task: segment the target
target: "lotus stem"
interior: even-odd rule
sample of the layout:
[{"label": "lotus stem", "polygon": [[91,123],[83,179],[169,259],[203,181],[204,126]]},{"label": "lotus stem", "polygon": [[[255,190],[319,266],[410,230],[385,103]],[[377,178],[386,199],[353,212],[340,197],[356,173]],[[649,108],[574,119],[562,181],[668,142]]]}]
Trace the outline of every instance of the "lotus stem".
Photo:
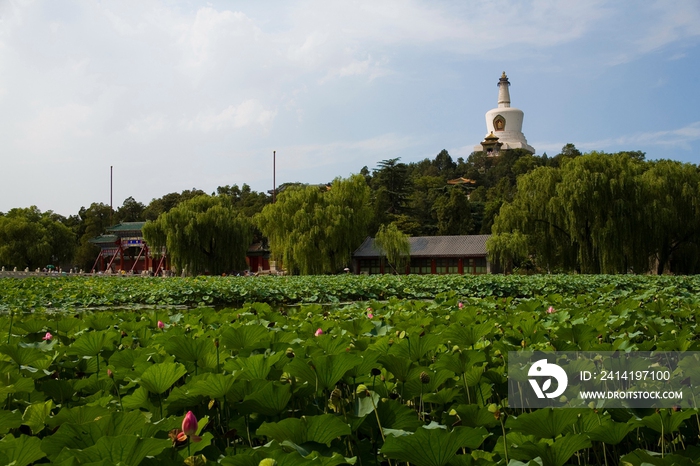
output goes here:
[{"label": "lotus stem", "polygon": [[509,463],[507,442],[506,433],[503,420],[502,417],[504,416],[499,416],[499,420],[501,425],[503,437],[504,447],[505,463],[507,464]]},{"label": "lotus stem", "polygon": [[11,343],[10,342],[12,331],[13,321],[14,311],[12,310],[10,310],[10,322],[9,327],[7,340],[7,344]]}]

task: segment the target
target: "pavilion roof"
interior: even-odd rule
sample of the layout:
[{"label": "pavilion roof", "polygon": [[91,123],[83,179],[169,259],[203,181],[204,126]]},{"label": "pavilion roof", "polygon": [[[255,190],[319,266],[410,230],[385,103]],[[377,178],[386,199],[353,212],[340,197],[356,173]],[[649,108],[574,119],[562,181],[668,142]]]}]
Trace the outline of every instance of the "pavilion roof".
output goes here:
[{"label": "pavilion roof", "polygon": [[[417,258],[442,257],[453,257],[486,256],[487,253],[485,244],[490,235],[460,235],[458,236],[435,236],[413,237],[409,237],[410,251],[410,256]],[[374,238],[368,237],[354,253],[353,257],[361,258],[380,257],[380,252],[375,243]]]}]

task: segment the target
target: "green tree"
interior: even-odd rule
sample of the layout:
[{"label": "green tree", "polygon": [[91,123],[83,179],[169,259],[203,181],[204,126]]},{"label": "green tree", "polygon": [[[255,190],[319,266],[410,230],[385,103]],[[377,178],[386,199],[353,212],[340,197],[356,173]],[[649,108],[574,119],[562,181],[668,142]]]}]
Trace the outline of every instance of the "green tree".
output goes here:
[{"label": "green tree", "polygon": [[179,269],[195,275],[207,272],[217,274],[234,270],[240,270],[246,267],[245,257],[252,240],[252,233],[249,219],[238,212],[225,196],[216,196],[200,195],[179,204],[168,212],[159,216],[157,220],[147,222],[142,229],[146,242],[155,249],[165,246],[175,266]]},{"label": "green tree", "polygon": [[410,248],[409,237],[398,229],[396,224],[392,223],[387,226],[381,225],[375,237],[375,243],[379,250],[381,255],[387,258],[387,262],[396,274],[404,270],[408,263],[410,263]]},{"label": "green tree", "polygon": [[369,225],[372,220],[372,210],[370,204],[370,190],[363,175],[354,175],[347,179],[336,178],[329,188],[316,186],[290,187],[279,194],[275,204],[266,205],[262,212],[254,217],[254,221],[268,240],[273,257],[282,261],[285,268],[289,273],[316,274],[334,272],[348,265],[353,251],[367,235]]},{"label": "green tree", "polygon": [[653,164],[651,168],[640,176],[639,185],[644,192],[642,200],[643,208],[642,218],[644,225],[643,230],[652,245],[651,254],[655,263],[655,270],[659,275],[670,269],[670,262],[674,255],[687,264],[684,268],[678,269],[679,273],[691,273],[695,271],[693,266],[698,260],[697,248],[700,244],[700,173],[697,166],[666,160],[661,160]]},{"label": "green tree", "polygon": [[46,266],[50,263],[55,265],[68,264],[72,257],[75,249],[75,237],[71,229],[62,223],[63,218],[51,211],[42,213],[35,205],[29,208],[14,208],[0,218],[0,264],[10,267],[16,267],[22,269],[27,267],[32,270]]},{"label": "green tree", "polygon": [[103,203],[93,203],[87,208],[81,207],[78,214],[78,221],[73,223],[73,231],[78,239],[78,243],[74,259],[75,264],[85,270],[91,270],[96,260],[100,250],[98,247],[90,243],[89,240],[105,233],[107,227],[111,226],[112,213],[110,206]]},{"label": "green tree", "polygon": [[[565,160],[560,167],[540,167],[518,179],[517,192],[512,201],[503,204],[493,226],[493,232],[496,236],[507,234],[513,235],[520,234],[527,238],[528,254],[534,257],[537,265],[543,269],[577,270],[584,273],[624,273],[630,271],[648,271],[651,247],[651,236],[645,226],[649,216],[644,214],[644,187],[639,177],[649,165],[625,154],[594,153]],[[519,236],[517,241],[497,238],[490,242],[491,252],[500,254],[507,262],[523,256],[523,246]]]},{"label": "green tree", "polygon": [[471,214],[470,204],[464,189],[457,186],[449,189],[449,194],[438,199],[435,204],[435,209],[437,216],[437,234],[442,235],[465,235],[471,233],[473,225]]},{"label": "green tree", "polygon": [[193,188],[190,190],[185,190],[180,193],[170,193],[163,196],[161,198],[153,199],[149,205],[144,210],[141,217],[145,220],[156,220],[162,213],[166,213],[179,204],[195,197],[206,194],[201,190]]},{"label": "green tree", "polygon": [[143,220],[143,213],[146,208],[144,204],[137,201],[131,196],[124,200],[123,204],[117,211],[114,216],[114,223],[125,222],[135,222]]}]

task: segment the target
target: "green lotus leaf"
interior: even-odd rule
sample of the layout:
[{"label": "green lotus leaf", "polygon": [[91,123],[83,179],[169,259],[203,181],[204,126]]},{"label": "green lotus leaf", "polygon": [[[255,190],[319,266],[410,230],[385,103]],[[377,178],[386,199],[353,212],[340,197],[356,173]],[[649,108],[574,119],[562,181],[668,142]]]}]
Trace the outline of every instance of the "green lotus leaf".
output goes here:
[{"label": "green lotus leaf", "polygon": [[238,358],[227,361],[226,370],[237,371],[243,371],[238,375],[242,380],[266,379],[272,368],[285,354],[281,352],[270,355],[260,354],[253,355],[246,358]]},{"label": "green lotus leaf", "polygon": [[444,369],[453,372],[458,375],[463,374],[475,366],[480,366],[486,362],[486,357],[483,351],[469,350],[465,350],[455,353],[449,353],[441,354],[434,365],[435,369]]},{"label": "green lotus leaf", "polygon": [[74,342],[70,346],[67,353],[83,357],[92,357],[96,356],[105,350],[113,348],[113,344],[118,338],[117,332],[101,330],[103,331],[91,331],[83,334]]},{"label": "green lotus leaf", "polygon": [[16,438],[11,435],[6,435],[0,442],[0,454],[6,458],[6,464],[14,466],[26,466],[46,456],[46,455],[41,449],[41,441],[37,438],[24,435]]},{"label": "green lotus leaf", "polygon": [[389,353],[418,363],[428,352],[434,352],[443,339],[441,336],[434,334],[426,334],[422,337],[418,336],[421,332],[420,326],[413,332],[416,336],[411,336],[401,340],[392,346]]},{"label": "green lotus leaf", "polygon": [[139,411],[133,411],[126,413],[116,413],[96,418],[94,421],[83,424],[63,423],[53,435],[47,437],[42,440],[42,449],[51,460],[55,460],[64,448],[82,450],[94,445],[101,438],[105,436],[124,435],[133,435],[143,429],[146,424],[146,417]]},{"label": "green lotus leaf", "polygon": [[48,326],[48,322],[44,320],[34,319],[15,323],[14,327],[19,329],[24,330],[23,334],[40,333]]},{"label": "green lotus leaf", "polygon": [[495,418],[493,413],[489,411],[487,407],[480,407],[475,404],[463,404],[454,408],[460,419],[463,426],[476,427],[482,426],[489,427],[499,424],[499,421]]},{"label": "green lotus leaf", "polygon": [[442,429],[429,429],[421,428],[417,429],[415,434],[396,437],[392,436],[388,437],[381,449],[381,453],[393,459],[409,462],[416,466],[446,466],[456,453],[462,448],[476,449],[490,434],[483,428],[456,427],[452,432]]},{"label": "green lotus leaf", "polygon": [[450,341],[452,345],[457,345],[461,348],[468,349],[473,349],[474,345],[482,338],[490,334],[494,329],[493,323],[489,322],[484,322],[480,324],[458,325],[451,326],[443,333],[443,341]]},{"label": "green lotus leaf", "polygon": [[274,423],[263,423],[257,431],[257,435],[263,435],[280,443],[286,440],[290,441],[296,444],[302,444],[308,442],[313,442],[330,445],[333,440],[344,435],[350,435],[350,426],[339,418],[331,414],[325,414],[316,416],[303,416],[299,419],[295,418],[290,418]]},{"label": "green lotus leaf", "polygon": [[626,466],[692,466],[698,464],[693,459],[676,454],[665,455],[662,459],[660,453],[639,449],[638,449],[621,457],[619,464]]},{"label": "green lotus leaf", "polygon": [[347,321],[341,322],[340,327],[355,336],[359,336],[363,334],[371,332],[375,327],[371,320],[364,318],[358,318]]},{"label": "green lotus leaf", "polygon": [[256,325],[244,325],[237,328],[229,328],[221,334],[220,340],[224,347],[231,350],[238,351],[245,349],[249,350],[266,347],[269,339],[268,330],[264,327]]},{"label": "green lotus leaf", "polygon": [[378,369],[381,367],[378,361],[380,353],[372,350],[367,350],[360,353],[361,362],[346,373],[346,377],[357,378],[369,376],[371,370],[376,368]]},{"label": "green lotus leaf", "polygon": [[613,422],[615,421],[608,420],[590,430],[587,434],[592,441],[599,441],[611,445],[617,445],[625,439],[628,433],[634,429],[634,425],[627,423]]},{"label": "green lotus leaf", "polygon": [[188,373],[183,364],[168,362],[153,365],[144,371],[140,379],[140,384],[150,392],[156,394],[161,394],[168,390],[174,383]]},{"label": "green lotus leaf", "polygon": [[267,416],[273,416],[278,414],[285,410],[291,398],[291,385],[268,381],[256,380],[252,382],[253,388],[252,392],[248,395],[244,397],[244,404],[248,404],[248,408],[253,412],[257,412]]},{"label": "green lotus leaf", "polygon": [[405,382],[409,375],[413,362],[409,359],[404,358],[391,354],[380,356],[379,361],[399,382]]},{"label": "green lotus leaf", "polygon": [[166,351],[175,356],[179,360],[191,362],[196,362],[205,358],[209,353],[213,352],[215,348],[212,340],[204,338],[193,338],[188,335],[181,335],[167,340],[165,347]]},{"label": "green lotus leaf", "polygon": [[14,411],[0,410],[0,435],[6,434],[12,429],[14,429],[22,425],[22,414],[18,411]]},{"label": "green lotus leaf", "polygon": [[100,406],[91,405],[82,405],[84,406],[68,407],[63,407],[56,415],[49,419],[47,419],[47,425],[52,429],[65,423],[70,423],[80,425],[92,422],[109,413],[106,409]]},{"label": "green lotus leaf", "polygon": [[528,442],[516,447],[520,454],[524,453],[528,455],[530,459],[541,458],[543,466],[564,466],[577,451],[591,447],[591,440],[584,434],[570,434],[563,437],[561,437],[550,443],[541,440],[537,443]]},{"label": "green lotus leaf", "polygon": [[350,370],[360,364],[362,360],[358,355],[347,353],[332,355],[313,357],[311,360],[317,374],[319,389],[332,390],[340,379]]},{"label": "green lotus leaf", "polygon": [[[405,405],[398,400],[384,399],[386,400],[380,400],[378,395],[374,393],[377,412],[382,428],[385,430],[405,431],[411,433],[416,431],[423,423],[416,414],[416,411]],[[360,429],[364,432],[371,434],[368,429],[378,429],[377,421],[375,415],[370,415]],[[361,414],[367,414],[373,411],[365,409]],[[369,396],[359,401],[370,401]],[[369,408],[373,407],[370,402]]]},{"label": "green lotus leaf", "polygon": [[54,405],[52,400],[47,400],[49,401],[33,403],[26,408],[22,418],[23,424],[29,426],[34,436],[44,429],[46,418],[49,416]]},{"label": "green lotus leaf", "polygon": [[38,349],[29,347],[22,347],[18,345],[9,345],[5,344],[0,346],[0,353],[7,355],[14,362],[19,366],[30,366],[35,362],[46,358],[46,355]]},{"label": "green lotus leaf", "polygon": [[56,457],[56,462],[64,461],[66,458],[74,457],[82,464],[101,461],[105,459],[115,464],[120,464],[124,466],[138,466],[146,456],[155,456],[165,449],[171,447],[172,443],[169,439],[141,438],[131,435],[120,435],[111,437],[102,437],[92,446],[82,450],[65,449]]},{"label": "green lotus leaf", "polygon": [[561,435],[576,422],[581,411],[576,409],[540,409],[530,413],[525,413],[516,417],[511,415],[506,422],[506,427],[530,435],[534,435],[539,438],[548,438],[553,439]]},{"label": "green lotus leaf", "polygon": [[634,427],[642,425],[650,428],[660,433],[669,434],[672,432],[678,431],[685,420],[697,414],[694,410],[689,410],[675,411],[669,410],[661,410],[658,412],[647,416],[639,420],[631,421],[631,423]]},{"label": "green lotus leaf", "polygon": [[205,396],[216,399],[222,399],[230,392],[237,377],[232,375],[214,374],[207,373],[193,381],[188,383],[185,387],[186,389],[189,385],[188,391],[191,396]]}]

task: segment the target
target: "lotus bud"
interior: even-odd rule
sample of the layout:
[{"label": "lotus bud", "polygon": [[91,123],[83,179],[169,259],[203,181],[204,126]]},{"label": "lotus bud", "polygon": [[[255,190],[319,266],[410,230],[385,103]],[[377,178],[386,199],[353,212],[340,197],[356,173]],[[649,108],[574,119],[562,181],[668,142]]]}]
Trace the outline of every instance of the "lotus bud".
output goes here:
[{"label": "lotus bud", "polygon": [[275,466],[277,465],[277,461],[274,459],[270,458],[266,458],[260,461],[258,466]]},{"label": "lotus bud", "polygon": [[314,335],[317,337],[323,334],[323,330],[320,328],[318,328],[315,333]]},{"label": "lotus bud", "polygon": [[286,351],[285,353],[286,357],[291,359],[295,357],[295,354],[292,348],[290,346]]},{"label": "lotus bud", "polygon": [[186,434],[184,435],[190,436],[196,434],[198,427],[198,422],[195,416],[192,411],[188,411],[183,420],[182,427],[182,431]]},{"label": "lotus bud", "polygon": [[217,337],[214,341],[214,346],[217,348],[219,348],[220,345],[219,340]]},{"label": "lotus bud", "polygon": [[460,301],[458,304],[458,308],[461,309],[463,308],[463,303]]},{"label": "lotus bud", "polygon": [[374,316],[370,311],[367,315],[367,318],[372,319]]},{"label": "lotus bud", "polygon": [[121,338],[123,338],[127,336],[128,336],[126,332],[123,329],[121,332]]},{"label": "lotus bud", "polygon": [[46,333],[42,339],[42,340],[47,341],[48,341],[52,340],[53,336],[50,332],[46,332]]},{"label": "lotus bud", "polygon": [[160,319],[157,323],[157,327],[160,329],[164,329],[165,324],[164,326],[163,320],[162,322]]},{"label": "lotus bud", "polygon": [[372,370],[371,368],[371,375],[376,376],[382,375],[381,374],[381,370],[377,368],[373,368]]},{"label": "lotus bud", "polygon": [[107,369],[107,374],[109,378],[113,378],[114,376],[113,371],[112,373],[111,369]]},{"label": "lotus bud", "polygon": [[426,384],[430,383],[430,377],[428,373],[424,371],[422,371],[419,376],[419,378],[422,384]]},{"label": "lotus bud", "polygon": [[556,312],[555,308],[554,308],[551,306],[550,306],[547,311],[548,314],[551,314]]}]

